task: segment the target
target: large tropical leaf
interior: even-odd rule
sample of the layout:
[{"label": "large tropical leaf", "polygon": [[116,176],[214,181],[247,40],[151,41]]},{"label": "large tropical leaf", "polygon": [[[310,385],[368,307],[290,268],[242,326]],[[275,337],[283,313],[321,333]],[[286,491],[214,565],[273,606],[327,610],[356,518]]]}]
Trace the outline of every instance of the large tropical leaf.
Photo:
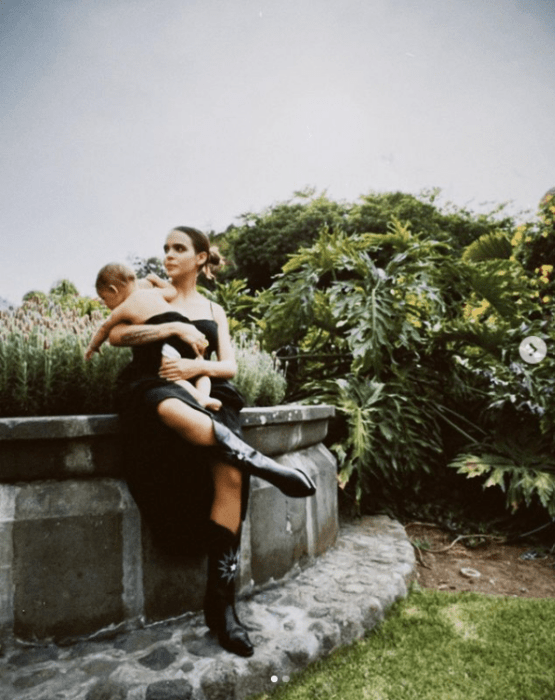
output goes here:
[{"label": "large tropical leaf", "polygon": [[463,262],[479,262],[498,259],[509,259],[512,254],[512,247],[508,237],[503,231],[485,234],[465,248],[462,255]]},{"label": "large tropical leaf", "polygon": [[470,285],[475,293],[486,299],[502,318],[515,319],[521,318],[524,311],[529,309],[532,297],[532,291],[529,282],[519,265],[509,260],[492,260],[468,265]]}]

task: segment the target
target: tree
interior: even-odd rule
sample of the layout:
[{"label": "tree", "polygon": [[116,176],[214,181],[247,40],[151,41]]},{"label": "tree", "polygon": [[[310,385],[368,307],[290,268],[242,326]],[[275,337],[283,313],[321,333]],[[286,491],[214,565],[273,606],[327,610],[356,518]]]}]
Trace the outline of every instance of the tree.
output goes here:
[{"label": "tree", "polygon": [[147,258],[142,258],[136,255],[130,257],[129,261],[138,278],[143,278],[152,273],[157,275],[163,279],[169,279],[161,258],[154,256]]},{"label": "tree", "polygon": [[32,290],[28,292],[23,296],[23,302],[39,302],[47,300],[47,295],[43,292],[39,290]]},{"label": "tree", "polygon": [[[224,278],[245,278],[251,291],[267,289],[291,256],[302,247],[309,247],[317,238],[323,228],[333,229],[340,228],[349,235],[368,233],[385,234],[392,220],[410,221],[412,232],[422,238],[448,243],[454,256],[459,255],[464,248],[484,234],[502,232],[510,239],[514,230],[513,218],[504,215],[504,204],[489,213],[479,214],[451,205],[440,207],[438,203],[439,190],[424,192],[417,196],[400,192],[370,193],[362,196],[357,203],[335,202],[322,193],[317,195],[312,188],[301,192],[296,192],[292,199],[274,205],[258,213],[247,213],[242,216],[240,225],[230,227],[220,237],[223,254],[231,261]],[[376,262],[385,263],[390,250],[386,247],[374,252]]]},{"label": "tree", "polygon": [[63,298],[67,297],[78,296],[79,293],[74,283],[67,279],[61,279],[56,282],[51,288],[49,292],[50,295]]},{"label": "tree", "polygon": [[333,227],[342,224],[348,212],[347,208],[344,204],[333,202],[324,193],[316,196],[313,189],[294,193],[293,199],[276,204],[260,213],[247,213],[242,215],[240,225],[229,227],[223,236],[221,248],[224,256],[230,258],[232,275],[246,280],[251,292],[269,287],[274,276],[279,273],[290,255],[302,246],[310,245],[324,226]]}]

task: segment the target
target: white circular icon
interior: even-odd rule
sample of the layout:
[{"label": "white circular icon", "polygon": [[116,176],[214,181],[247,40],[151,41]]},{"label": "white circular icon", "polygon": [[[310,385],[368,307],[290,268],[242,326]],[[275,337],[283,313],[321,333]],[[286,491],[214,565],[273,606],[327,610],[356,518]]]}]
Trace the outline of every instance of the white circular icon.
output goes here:
[{"label": "white circular icon", "polygon": [[547,345],[542,339],[536,336],[528,336],[520,343],[519,350],[521,358],[526,362],[532,364],[536,364],[542,361],[547,356]]}]

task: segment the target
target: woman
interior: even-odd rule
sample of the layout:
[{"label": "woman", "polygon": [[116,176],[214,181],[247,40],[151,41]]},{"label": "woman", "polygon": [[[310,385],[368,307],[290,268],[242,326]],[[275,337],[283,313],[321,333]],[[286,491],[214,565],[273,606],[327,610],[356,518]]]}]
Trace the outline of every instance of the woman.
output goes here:
[{"label": "woman", "polygon": [[[133,346],[133,360],[121,375],[118,402],[126,449],[127,477],[131,491],[160,545],[170,552],[190,553],[208,550],[208,581],[204,604],[206,622],[224,648],[243,657],[252,655],[253,647],[235,611],[234,598],[241,524],[246,512],[249,474],[254,474],[274,484],[290,497],[306,497],[315,494],[314,482],[301,470],[284,467],[253,449],[242,440],[239,414],[244,402],[229,381],[237,370],[226,317],[222,308],[197,291],[197,277],[220,260],[206,235],[191,227],[176,227],[166,239],[164,264],[178,295],[171,303],[172,311],[151,318],[142,326],[120,324],[110,331],[110,344]],[[223,404],[217,412],[204,408],[176,381],[200,376],[208,376],[212,383],[212,395]],[[167,341],[179,349],[182,358],[162,361],[161,350]],[[214,351],[218,359],[191,359],[191,348],[194,354],[209,358]]]}]

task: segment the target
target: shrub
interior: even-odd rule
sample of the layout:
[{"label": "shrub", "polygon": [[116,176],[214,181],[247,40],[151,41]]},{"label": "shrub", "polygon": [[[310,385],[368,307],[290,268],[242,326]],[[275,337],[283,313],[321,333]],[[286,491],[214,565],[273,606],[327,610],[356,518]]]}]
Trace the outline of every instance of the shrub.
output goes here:
[{"label": "shrub", "polygon": [[[342,422],[331,439],[341,467],[340,480],[359,503],[372,500],[376,483],[396,510],[436,475],[449,478],[449,463],[464,473],[465,456],[513,455],[513,461],[504,460],[504,480],[484,469],[480,476],[490,484],[505,485],[512,505],[538,503],[553,513],[552,476],[546,469],[545,459],[538,464],[530,459],[541,452],[552,455],[555,444],[555,363],[550,355],[538,365],[528,366],[519,358],[519,343],[528,335],[543,337],[550,349],[555,341],[552,319],[553,302],[544,290],[552,280],[552,267],[546,263],[528,270],[517,257],[519,237],[510,241],[505,231],[487,232],[459,254],[439,238],[413,232],[410,223],[392,219],[385,233],[350,233],[343,229],[323,229],[312,245],[293,254],[272,286],[257,296],[263,315],[265,348],[279,352],[285,345],[290,363],[289,384],[302,400],[335,403]],[[522,445],[525,433],[530,434],[526,459],[517,457],[511,439]],[[534,462],[536,471],[522,472]],[[539,241],[550,240],[541,233],[536,234]]]},{"label": "shrub", "polygon": [[234,383],[243,395],[248,406],[270,406],[280,404],[285,396],[287,387],[285,376],[279,367],[278,360],[270,354],[261,350],[255,342],[247,339],[247,336],[240,336],[234,341],[238,368]]},{"label": "shrub", "polygon": [[[0,417],[108,413],[115,412],[114,395],[117,376],[131,358],[131,349],[113,347],[106,343],[89,361],[85,361],[83,353],[90,337],[104,317],[105,311],[95,310],[89,315],[80,315],[78,309],[65,307],[47,299],[32,298],[17,310],[0,313]],[[238,371],[235,384],[245,396],[248,405],[275,405],[284,398],[286,387],[285,378],[270,355],[257,349],[253,342],[248,342],[245,337],[240,337],[237,347]]]}]

